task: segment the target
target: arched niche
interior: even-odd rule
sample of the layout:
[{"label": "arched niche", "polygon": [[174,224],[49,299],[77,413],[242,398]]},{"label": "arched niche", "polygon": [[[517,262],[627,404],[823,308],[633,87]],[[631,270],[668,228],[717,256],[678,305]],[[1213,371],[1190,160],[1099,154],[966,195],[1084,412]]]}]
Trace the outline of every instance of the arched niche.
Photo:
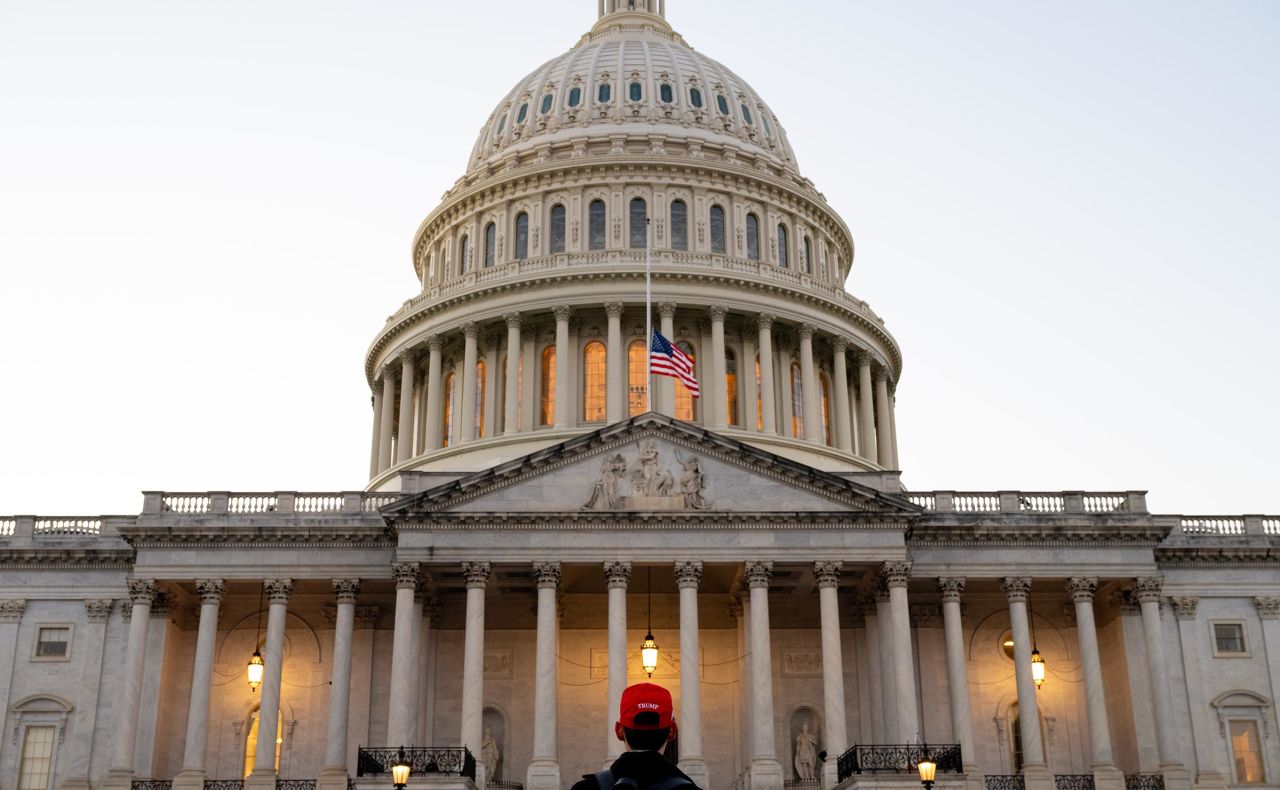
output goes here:
[{"label": "arched niche", "polygon": [[[825,749],[825,731],[821,716],[816,707],[808,704],[800,704],[793,708],[787,719],[788,725],[788,737],[786,774],[800,781],[817,781],[821,779],[822,771],[822,762],[818,757]],[[835,759],[830,754],[828,759]]]},{"label": "arched niche", "polygon": [[[486,762],[486,773],[491,780],[503,781],[503,774],[506,767],[509,744],[507,716],[501,709],[493,706],[487,706],[483,709],[482,718],[483,731],[480,755]],[[489,765],[493,753],[495,749],[497,756],[496,765]]]}]

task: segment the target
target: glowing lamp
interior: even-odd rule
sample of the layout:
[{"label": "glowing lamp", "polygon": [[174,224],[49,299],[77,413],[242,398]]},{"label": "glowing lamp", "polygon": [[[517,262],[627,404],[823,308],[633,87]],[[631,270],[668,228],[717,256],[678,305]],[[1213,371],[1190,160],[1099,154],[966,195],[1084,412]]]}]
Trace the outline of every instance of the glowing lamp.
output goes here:
[{"label": "glowing lamp", "polygon": [[926,790],[932,788],[935,778],[937,766],[936,762],[927,757],[919,761],[917,768],[921,783]]},{"label": "glowing lamp", "polygon": [[1046,677],[1046,666],[1043,658],[1037,649],[1033,649],[1031,660],[1032,677],[1038,691],[1045,681]]},{"label": "glowing lamp", "polygon": [[659,648],[650,630],[647,634],[641,648],[642,668],[651,679],[653,672],[657,669]]},{"label": "glowing lamp", "polygon": [[247,665],[247,679],[252,691],[256,692],[257,689],[262,682],[264,673],[264,661],[260,652],[256,649]]},{"label": "glowing lamp", "polygon": [[391,772],[394,790],[403,790],[406,786],[411,772],[411,768],[406,757],[405,752],[401,746],[396,763],[392,765]]}]

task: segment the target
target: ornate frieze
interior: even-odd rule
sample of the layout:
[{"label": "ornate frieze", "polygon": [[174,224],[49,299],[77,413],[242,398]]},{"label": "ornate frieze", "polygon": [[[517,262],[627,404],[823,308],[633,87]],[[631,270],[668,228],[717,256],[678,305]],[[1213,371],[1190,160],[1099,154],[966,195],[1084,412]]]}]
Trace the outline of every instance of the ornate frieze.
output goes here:
[{"label": "ornate frieze", "polygon": [[961,601],[966,585],[966,577],[939,577],[937,582],[942,602],[957,602]]},{"label": "ornate frieze", "polygon": [[677,582],[679,588],[690,588],[697,589],[703,573],[703,562],[695,560],[684,560],[675,562],[674,569]]},{"label": "ornate frieze", "polygon": [[750,589],[755,589],[760,588],[767,589],[770,583],[773,567],[772,561],[748,561],[745,567],[745,575],[748,581],[748,585]]},{"label": "ornate frieze", "polygon": [[1006,577],[1002,580],[1001,589],[1006,595],[1009,602],[1025,602],[1028,600],[1031,581],[1030,577],[1020,576],[1014,577]]},{"label": "ornate frieze", "polygon": [[817,561],[814,565],[814,574],[819,588],[833,587],[838,587],[842,567],[842,563],[838,561]]},{"label": "ornate frieze", "polygon": [[226,589],[225,581],[219,579],[198,579],[195,584],[197,592],[199,595],[203,604],[220,604]]},{"label": "ornate frieze", "polygon": [[282,604],[287,603],[292,594],[293,586],[292,579],[282,578],[264,580],[264,585],[269,603],[275,604],[278,603]]},{"label": "ornate frieze", "polygon": [[561,579],[561,563],[556,561],[537,561],[532,564],[533,575],[538,589],[554,589],[559,586]]},{"label": "ornate frieze", "polygon": [[699,457],[693,453],[685,457],[678,450],[673,451],[680,470],[665,462],[656,439],[643,439],[638,443],[630,460],[622,453],[606,454],[601,463],[600,472],[589,498],[582,509],[598,511],[637,510],[643,511],[708,510],[713,505],[705,498],[706,480]]},{"label": "ornate frieze", "polygon": [[1074,602],[1092,602],[1096,593],[1098,582],[1097,577],[1071,577],[1065,585]]},{"label": "ornate frieze", "polygon": [[94,623],[99,623],[106,622],[114,608],[115,601],[111,599],[88,599],[84,601],[86,609],[86,615],[89,622]]},{"label": "ornate frieze", "polygon": [[490,577],[492,568],[491,563],[487,562],[474,561],[472,562],[462,562],[462,568],[466,583],[467,588],[485,588]]}]

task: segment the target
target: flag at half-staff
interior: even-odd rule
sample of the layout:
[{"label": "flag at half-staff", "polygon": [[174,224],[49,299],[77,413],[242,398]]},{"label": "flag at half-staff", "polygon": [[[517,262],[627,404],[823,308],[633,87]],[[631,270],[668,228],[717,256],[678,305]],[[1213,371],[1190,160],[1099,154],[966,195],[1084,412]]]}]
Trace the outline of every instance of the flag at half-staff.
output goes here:
[{"label": "flag at half-staff", "polygon": [[690,357],[673,344],[658,331],[653,331],[650,353],[650,370],[652,374],[672,377],[682,382],[694,399],[700,397],[700,386],[694,374],[694,362]]}]

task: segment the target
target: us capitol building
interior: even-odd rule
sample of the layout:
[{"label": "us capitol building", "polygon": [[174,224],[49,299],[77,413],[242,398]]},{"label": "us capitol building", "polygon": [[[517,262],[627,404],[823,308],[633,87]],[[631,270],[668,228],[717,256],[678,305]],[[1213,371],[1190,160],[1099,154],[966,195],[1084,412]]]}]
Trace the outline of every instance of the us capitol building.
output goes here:
[{"label": "us capitol building", "polygon": [[[1280,785],[1280,741],[1274,704],[1280,684],[1280,517],[1152,515],[1141,492],[911,491],[900,484],[894,398],[904,363],[899,346],[870,305],[843,290],[855,258],[851,231],[801,170],[782,123],[744,80],[688,45],[666,20],[665,0],[598,0],[598,20],[573,48],[524,76],[486,118],[465,171],[414,235],[413,264],[422,285],[378,331],[363,362],[373,402],[368,484],[345,492],[146,492],[138,516],[0,518],[0,788],[7,790],[337,790],[390,787],[392,764],[410,765],[409,787],[551,790],[599,769],[621,750],[612,730],[623,686],[649,676],[672,690],[678,711],[678,764],[707,789],[917,788],[916,762],[930,755],[946,790],[1166,790]],[[660,377],[646,406],[645,248],[652,247],[654,326],[695,360],[702,398]],[[640,645],[651,634],[659,655],[644,668]]]}]

